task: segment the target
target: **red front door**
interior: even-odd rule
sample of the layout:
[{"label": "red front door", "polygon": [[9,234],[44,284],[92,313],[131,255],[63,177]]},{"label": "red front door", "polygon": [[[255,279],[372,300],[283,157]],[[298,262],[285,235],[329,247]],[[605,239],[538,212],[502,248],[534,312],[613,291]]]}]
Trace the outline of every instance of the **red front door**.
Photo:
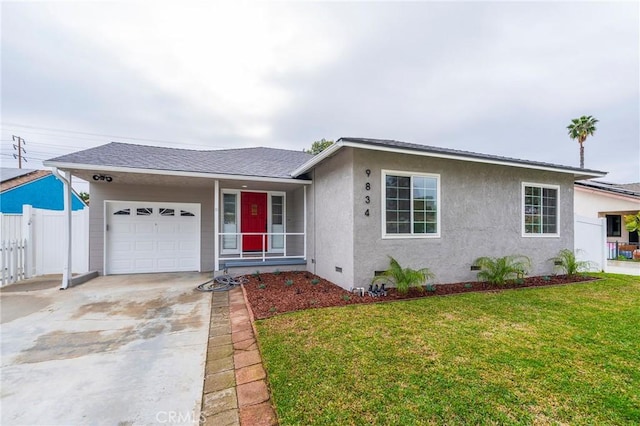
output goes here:
[{"label": "red front door", "polygon": [[[267,193],[241,192],[241,233],[253,233],[258,232],[262,233],[267,231]],[[243,237],[242,245],[243,251],[259,251],[266,250],[266,245],[267,241],[266,236],[258,235],[247,235]]]}]

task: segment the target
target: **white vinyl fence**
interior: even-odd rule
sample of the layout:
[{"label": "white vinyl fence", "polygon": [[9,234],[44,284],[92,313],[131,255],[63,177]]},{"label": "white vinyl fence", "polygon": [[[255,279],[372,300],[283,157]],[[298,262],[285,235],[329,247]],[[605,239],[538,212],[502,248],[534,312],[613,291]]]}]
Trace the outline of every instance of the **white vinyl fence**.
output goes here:
[{"label": "white vinyl fence", "polygon": [[[2,265],[1,276],[3,285],[22,279],[40,275],[62,273],[64,260],[65,248],[66,217],[64,211],[37,209],[25,204],[22,215],[0,215],[1,219],[0,228],[2,232],[0,239],[2,246]],[[72,273],[83,273],[88,271],[88,248],[89,208],[72,212]]]},{"label": "white vinyl fence", "polygon": [[25,278],[26,272],[25,263],[25,253],[27,244],[25,240],[2,240],[0,243],[0,255],[2,264],[2,268],[0,271],[0,278],[2,285],[9,283],[13,283]]},{"label": "white vinyl fence", "polygon": [[575,215],[574,218],[574,246],[578,260],[582,260],[591,262],[593,267],[591,269],[597,271],[602,271],[607,269],[607,262],[606,249],[607,245],[606,236],[606,218],[591,218]]}]

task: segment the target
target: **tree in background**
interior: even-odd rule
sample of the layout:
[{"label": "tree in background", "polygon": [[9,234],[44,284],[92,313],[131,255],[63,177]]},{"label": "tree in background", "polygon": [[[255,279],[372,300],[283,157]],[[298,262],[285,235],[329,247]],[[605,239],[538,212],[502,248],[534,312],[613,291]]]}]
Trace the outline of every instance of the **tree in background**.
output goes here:
[{"label": "tree in background", "polygon": [[317,155],[318,154],[330,146],[334,143],[333,141],[322,138],[321,140],[313,142],[310,149],[309,150],[303,149],[303,152],[305,152],[309,153],[313,155]]},{"label": "tree in background", "polygon": [[584,148],[583,144],[588,136],[592,136],[596,130],[595,124],[599,121],[591,116],[581,116],[580,118],[572,119],[571,125],[567,126],[569,137],[575,140],[576,138],[580,146],[580,167],[584,169]]},{"label": "tree in background", "polygon": [[81,192],[77,195],[85,202],[85,204],[89,205],[89,201],[90,197],[89,193],[85,192]]}]

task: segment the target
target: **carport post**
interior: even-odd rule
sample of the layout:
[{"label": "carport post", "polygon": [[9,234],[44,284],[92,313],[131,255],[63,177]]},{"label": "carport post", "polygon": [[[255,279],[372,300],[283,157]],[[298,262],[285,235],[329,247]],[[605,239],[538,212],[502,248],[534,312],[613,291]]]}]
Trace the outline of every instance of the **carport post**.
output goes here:
[{"label": "carport post", "polygon": [[54,172],[62,181],[64,185],[64,209],[66,217],[65,225],[65,246],[66,250],[63,267],[63,275],[60,289],[62,290],[67,289],[71,280],[72,262],[72,188],[71,184],[72,176],[70,171],[64,172],[63,176],[57,168],[53,168]]},{"label": "carport post", "polygon": [[220,224],[219,215],[219,180],[215,180],[214,183],[214,271],[219,271],[219,222]]}]

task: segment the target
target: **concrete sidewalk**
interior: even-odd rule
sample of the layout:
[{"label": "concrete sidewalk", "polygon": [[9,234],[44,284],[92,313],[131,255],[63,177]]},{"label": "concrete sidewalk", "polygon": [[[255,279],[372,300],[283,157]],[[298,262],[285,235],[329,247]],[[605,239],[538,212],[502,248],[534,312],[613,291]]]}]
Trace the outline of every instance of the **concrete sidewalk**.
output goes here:
[{"label": "concrete sidewalk", "polygon": [[270,397],[266,381],[266,375],[256,341],[248,309],[241,289],[237,288],[227,292],[213,292],[211,321],[201,413],[204,425],[219,426],[235,425],[250,426],[270,426],[277,425],[277,418],[270,402]]}]

